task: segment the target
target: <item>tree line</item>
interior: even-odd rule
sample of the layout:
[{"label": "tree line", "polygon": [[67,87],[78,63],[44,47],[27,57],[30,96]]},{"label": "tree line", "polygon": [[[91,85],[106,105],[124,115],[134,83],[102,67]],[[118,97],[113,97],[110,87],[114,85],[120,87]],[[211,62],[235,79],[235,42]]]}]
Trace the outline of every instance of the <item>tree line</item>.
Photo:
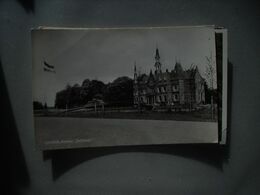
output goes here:
[{"label": "tree line", "polygon": [[81,85],[75,84],[72,86],[68,85],[62,90],[56,93],[55,103],[55,107],[60,109],[63,108],[70,108],[82,106],[87,104],[90,100],[96,99],[103,100],[107,106],[133,106],[133,80],[128,77],[119,77],[112,82],[107,84],[103,83],[102,81],[96,80],[85,79]]},{"label": "tree line", "polygon": [[[102,81],[96,80],[85,79],[81,85],[77,84],[72,85],[68,85],[63,89],[56,93],[55,102],[55,108],[63,109],[68,108],[78,107],[86,105],[88,102],[94,99],[103,100],[107,106],[133,106],[133,81],[131,78],[123,76],[125,77],[120,77],[116,79],[112,82],[107,84],[103,83]],[[205,82],[205,103],[208,104],[211,102],[211,96],[215,97],[213,100],[216,104],[217,102],[218,93],[216,89],[210,89]],[[34,110],[47,108],[47,103],[43,103],[35,101],[33,102],[33,106]]]}]

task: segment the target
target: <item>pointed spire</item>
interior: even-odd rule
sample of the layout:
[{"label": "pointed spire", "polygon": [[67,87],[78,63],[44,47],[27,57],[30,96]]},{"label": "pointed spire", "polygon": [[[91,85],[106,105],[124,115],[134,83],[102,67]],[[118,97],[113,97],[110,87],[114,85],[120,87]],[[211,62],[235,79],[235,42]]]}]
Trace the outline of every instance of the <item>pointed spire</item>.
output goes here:
[{"label": "pointed spire", "polygon": [[159,50],[157,46],[156,48],[156,52],[155,59],[158,61],[160,58]]},{"label": "pointed spire", "polygon": [[136,65],[136,61],[134,61],[134,82],[137,83],[137,74]]},{"label": "pointed spire", "polygon": [[161,67],[160,56],[158,47],[156,47],[155,61],[155,65],[154,65],[156,69],[156,73],[162,72],[161,71]]},{"label": "pointed spire", "polygon": [[182,69],[181,63],[177,62],[176,63],[174,69],[174,70],[176,73],[180,73],[183,72],[183,67]]},{"label": "pointed spire", "polygon": [[153,74],[152,69],[150,69],[150,76],[154,75]]}]

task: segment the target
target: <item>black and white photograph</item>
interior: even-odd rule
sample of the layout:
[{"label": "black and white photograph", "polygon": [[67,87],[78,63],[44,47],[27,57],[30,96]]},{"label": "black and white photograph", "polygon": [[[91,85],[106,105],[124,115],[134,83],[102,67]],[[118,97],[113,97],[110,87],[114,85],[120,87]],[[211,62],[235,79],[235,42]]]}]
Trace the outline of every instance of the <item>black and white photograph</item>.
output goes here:
[{"label": "black and white photograph", "polygon": [[220,97],[218,87],[221,72],[217,70],[215,26],[187,26],[185,27],[117,28],[40,28],[32,30],[33,68],[33,102],[36,142],[40,149],[58,149],[62,148],[137,145],[196,143],[219,143],[219,133],[218,128],[221,115],[218,105]]},{"label": "black and white photograph", "polygon": [[180,0],[78,0],[74,1],[54,0],[0,0],[0,34],[2,38],[0,46],[0,70],[2,122],[1,126],[6,154],[4,160],[4,181],[7,194],[34,194],[38,195],[81,194],[148,194],[195,194],[204,195],[260,194],[260,122],[259,118],[260,98],[260,48],[259,1],[228,1],[206,0],[202,1]]}]

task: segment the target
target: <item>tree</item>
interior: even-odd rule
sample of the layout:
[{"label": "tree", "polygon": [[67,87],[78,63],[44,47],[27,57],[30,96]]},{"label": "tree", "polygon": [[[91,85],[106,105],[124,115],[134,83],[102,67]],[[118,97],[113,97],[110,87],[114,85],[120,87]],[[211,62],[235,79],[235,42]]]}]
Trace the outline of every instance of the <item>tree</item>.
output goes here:
[{"label": "tree", "polygon": [[132,106],[133,104],[133,80],[128,77],[123,76],[125,77],[120,77],[116,79],[111,83],[108,84],[105,91],[104,96],[104,101],[110,105],[117,106]]},{"label": "tree", "polygon": [[205,71],[206,80],[208,84],[209,89],[211,92],[211,114],[213,120],[214,118],[214,100],[213,98],[214,86],[216,82],[216,70],[213,64],[212,54],[211,52],[210,57],[206,56],[206,73]]},{"label": "tree", "polygon": [[55,106],[57,108],[67,108],[76,107],[82,105],[81,98],[80,99],[81,86],[78,84],[73,85],[72,87],[68,84],[65,89],[62,90],[56,93]]},{"label": "tree", "polygon": [[63,108],[63,109],[68,107],[70,96],[71,86],[68,84],[65,89],[62,90],[56,93],[55,103],[55,107],[58,108]]},{"label": "tree", "polygon": [[211,53],[210,57],[206,56],[206,71],[205,73],[207,82],[210,89],[213,90],[214,88],[214,86],[216,82],[216,70],[213,64],[212,54]]},{"label": "tree", "polygon": [[103,99],[104,89],[105,91],[106,85],[101,81],[95,80],[89,81],[91,80],[88,79],[84,80],[81,87],[80,94],[81,104],[86,104],[86,103],[94,98]]},{"label": "tree", "polygon": [[71,90],[68,93],[68,105],[69,109],[71,107],[76,107],[81,105],[81,100],[80,95],[81,89],[80,85],[76,84],[68,90]]},{"label": "tree", "polygon": [[43,109],[43,104],[41,102],[37,101],[33,101],[33,108],[34,110],[38,110]]},{"label": "tree", "polygon": [[46,101],[44,104],[44,109],[47,109],[48,107]]},{"label": "tree", "polygon": [[56,93],[55,106],[57,108],[68,108],[85,105],[89,101],[96,99],[102,100],[107,103],[111,105],[118,106],[128,106],[133,105],[133,80],[127,77],[119,77],[112,82],[106,85],[101,81],[96,80],[92,80],[86,79],[83,81],[81,86],[77,84],[72,86],[68,85],[62,90]]}]

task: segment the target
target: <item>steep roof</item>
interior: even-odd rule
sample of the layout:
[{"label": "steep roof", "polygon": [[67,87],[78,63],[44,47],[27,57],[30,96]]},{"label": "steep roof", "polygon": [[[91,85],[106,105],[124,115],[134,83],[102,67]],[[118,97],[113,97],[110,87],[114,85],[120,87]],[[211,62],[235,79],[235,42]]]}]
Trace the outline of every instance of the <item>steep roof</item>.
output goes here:
[{"label": "steep roof", "polygon": [[171,71],[171,77],[176,78],[184,78],[185,76],[185,72],[182,67],[180,63],[176,62],[174,69]]},{"label": "steep roof", "polygon": [[146,74],[142,74],[138,76],[137,79],[138,82],[147,82],[148,80],[148,76]]},{"label": "steep roof", "polygon": [[191,67],[191,68],[187,70],[183,70],[182,66],[180,63],[176,62],[174,69],[170,72],[168,72],[168,69],[166,72],[154,73],[154,75],[152,71],[151,70],[149,75],[145,74],[142,74],[137,77],[137,81],[139,82],[146,83],[152,80],[153,81],[158,80],[158,79],[167,77],[168,79],[169,77],[172,79],[191,79],[195,77],[196,73],[197,73],[201,76],[198,70],[198,67]]}]

